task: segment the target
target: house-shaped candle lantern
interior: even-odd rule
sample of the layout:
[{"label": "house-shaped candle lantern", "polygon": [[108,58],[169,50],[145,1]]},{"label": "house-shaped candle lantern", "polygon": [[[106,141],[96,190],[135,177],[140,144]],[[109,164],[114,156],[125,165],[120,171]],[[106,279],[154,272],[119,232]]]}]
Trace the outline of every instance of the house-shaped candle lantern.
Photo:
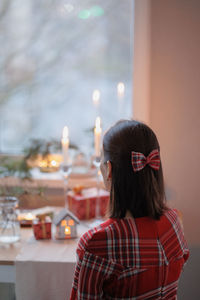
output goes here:
[{"label": "house-shaped candle lantern", "polygon": [[56,226],[56,236],[54,236],[58,239],[67,239],[76,238],[77,236],[77,224],[79,224],[79,220],[77,219],[75,215],[74,215],[69,211],[66,209],[64,209],[60,211],[60,212],[54,219],[54,223]]}]

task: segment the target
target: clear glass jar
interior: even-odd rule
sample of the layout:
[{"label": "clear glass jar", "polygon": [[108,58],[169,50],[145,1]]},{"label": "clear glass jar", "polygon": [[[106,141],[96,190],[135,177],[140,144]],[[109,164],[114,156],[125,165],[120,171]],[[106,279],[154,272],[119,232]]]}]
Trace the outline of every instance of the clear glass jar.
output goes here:
[{"label": "clear glass jar", "polygon": [[17,218],[16,207],[18,203],[18,199],[16,197],[2,196],[0,198],[0,242],[7,243],[12,243],[17,242],[20,238],[20,226],[19,222]]}]

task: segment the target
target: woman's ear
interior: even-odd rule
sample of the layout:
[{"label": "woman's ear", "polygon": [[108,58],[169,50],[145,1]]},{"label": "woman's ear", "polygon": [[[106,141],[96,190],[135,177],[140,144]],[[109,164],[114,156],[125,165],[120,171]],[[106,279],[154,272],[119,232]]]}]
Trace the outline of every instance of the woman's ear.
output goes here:
[{"label": "woman's ear", "polygon": [[112,178],[112,166],[110,161],[107,161],[107,180]]}]

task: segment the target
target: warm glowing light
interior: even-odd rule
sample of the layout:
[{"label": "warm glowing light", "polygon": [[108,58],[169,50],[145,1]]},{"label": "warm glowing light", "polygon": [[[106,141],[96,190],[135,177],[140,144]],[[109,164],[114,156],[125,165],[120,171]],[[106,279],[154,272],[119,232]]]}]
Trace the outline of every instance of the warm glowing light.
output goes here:
[{"label": "warm glowing light", "polygon": [[28,221],[35,219],[35,215],[32,214],[32,213],[28,213],[24,215],[24,219]]},{"label": "warm glowing light", "polygon": [[43,160],[39,162],[39,167],[43,168],[47,167],[47,161]]},{"label": "warm glowing light", "polygon": [[74,220],[70,219],[68,222],[68,224],[69,226],[73,226],[74,224]]},{"label": "warm glowing light", "polygon": [[57,162],[54,160],[52,160],[51,163],[52,166],[57,166]]},{"label": "warm glowing light", "polygon": [[125,86],[124,83],[120,82],[119,82],[117,86],[117,90],[118,96],[119,96],[123,97],[124,95],[125,90]]},{"label": "warm glowing light", "polygon": [[31,221],[35,219],[35,215],[33,215],[33,214],[29,212],[30,213],[19,214],[18,216],[18,220],[22,220]]},{"label": "warm glowing light", "polygon": [[26,217],[25,215],[26,220],[33,220],[34,219],[34,215],[31,213],[27,213]]},{"label": "warm glowing light", "polygon": [[92,97],[94,105],[97,106],[99,105],[100,97],[100,91],[98,90],[94,90],[93,93]]},{"label": "warm glowing light", "polygon": [[66,220],[62,220],[61,222],[61,226],[66,226],[67,224]]},{"label": "warm glowing light", "polygon": [[65,226],[65,233],[66,235],[70,235],[71,234],[71,230],[70,226]]},{"label": "warm glowing light", "polygon": [[48,155],[42,159],[43,158],[39,158],[37,164],[41,170],[48,169],[50,173],[51,170],[52,172],[58,168],[62,159],[62,157],[61,156],[51,155],[50,154]]}]

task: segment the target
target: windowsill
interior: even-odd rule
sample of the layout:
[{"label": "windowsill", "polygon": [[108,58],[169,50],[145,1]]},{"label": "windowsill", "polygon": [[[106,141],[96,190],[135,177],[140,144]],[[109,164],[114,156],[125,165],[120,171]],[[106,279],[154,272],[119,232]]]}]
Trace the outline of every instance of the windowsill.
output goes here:
[{"label": "windowsill", "polygon": [[[44,206],[65,206],[64,187],[64,181],[60,172],[47,173],[43,173],[38,170],[40,169],[33,169],[32,174],[33,178],[30,180],[22,180],[16,177],[6,177],[0,178],[0,187],[21,187],[26,190],[27,189],[31,189],[32,191],[36,191],[41,187],[45,190],[41,196],[36,192],[30,194],[26,193],[19,197],[19,207],[24,208],[36,208]],[[96,176],[93,174],[74,174],[72,173],[69,179],[68,188],[72,188],[79,185],[85,187],[83,188],[95,187],[97,183],[96,180]],[[103,183],[101,180],[100,186],[104,188]]]},{"label": "windowsill", "polygon": [[[40,184],[40,186],[46,185],[51,188],[56,187],[62,187],[62,189],[64,185],[64,181],[61,172],[57,171],[58,172],[45,173],[47,172],[40,172],[38,168],[35,168],[31,170],[32,177],[29,181],[28,179],[23,180],[17,177],[4,177],[0,178],[0,185],[5,184],[9,186],[28,186],[33,187],[37,184],[36,183]],[[69,187],[72,188],[77,185],[90,186],[94,186],[96,183],[96,179],[95,172],[90,172],[92,173],[84,174],[72,173],[69,177]]]}]

